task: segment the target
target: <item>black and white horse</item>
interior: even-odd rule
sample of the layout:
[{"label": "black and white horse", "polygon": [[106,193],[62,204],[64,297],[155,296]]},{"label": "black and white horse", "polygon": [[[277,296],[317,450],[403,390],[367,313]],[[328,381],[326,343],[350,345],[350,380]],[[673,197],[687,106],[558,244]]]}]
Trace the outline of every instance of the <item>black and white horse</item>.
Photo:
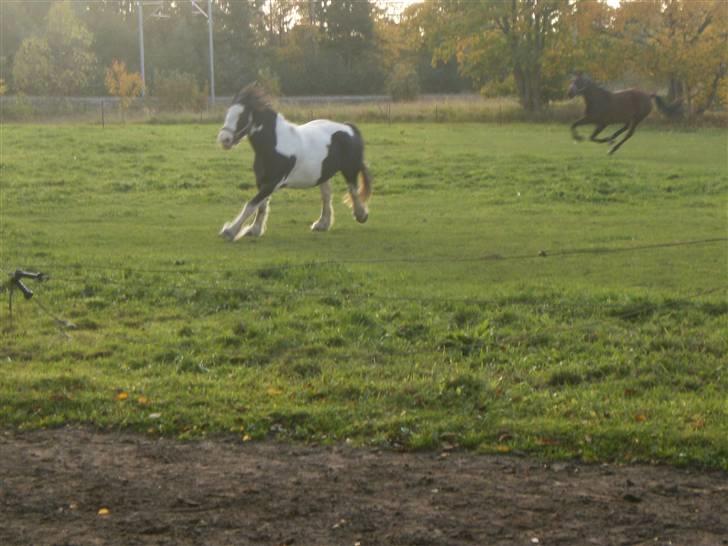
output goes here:
[{"label": "black and white horse", "polygon": [[[281,188],[301,188],[320,187],[322,202],[321,216],[310,228],[315,231],[327,231],[333,224],[332,192],[330,179],[338,172],[342,172],[347,182],[349,195],[346,200],[353,209],[354,216],[358,222],[365,223],[368,217],[367,201],[372,192],[371,177],[363,159],[364,145],[360,132],[354,125],[337,123],[327,120],[315,120],[300,126],[288,122],[281,114],[274,111],[265,95],[259,87],[253,84],[242,89],[227,111],[224,124],[216,138],[224,149],[230,149],[247,135],[255,154],[254,170],[258,192],[244,207],[235,219],[224,224],[219,235],[229,240],[237,240],[244,236],[260,236],[264,233],[270,207],[269,202],[272,193]],[[254,216],[254,222],[244,227],[247,220]]]}]

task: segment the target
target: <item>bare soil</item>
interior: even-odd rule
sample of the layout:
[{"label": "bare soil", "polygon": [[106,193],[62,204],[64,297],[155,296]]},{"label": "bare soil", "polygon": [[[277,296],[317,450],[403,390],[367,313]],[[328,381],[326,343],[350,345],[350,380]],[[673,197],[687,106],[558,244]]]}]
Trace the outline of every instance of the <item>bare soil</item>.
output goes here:
[{"label": "bare soil", "polygon": [[652,545],[719,546],[728,544],[728,474],[654,466],[587,465],[568,462],[548,463],[512,456],[481,456],[463,452],[407,453],[344,447],[319,447],[227,440],[184,442],[125,433],[101,433],[85,429],[69,428],[25,433],[0,432],[0,544],[5,545],[351,545]]}]

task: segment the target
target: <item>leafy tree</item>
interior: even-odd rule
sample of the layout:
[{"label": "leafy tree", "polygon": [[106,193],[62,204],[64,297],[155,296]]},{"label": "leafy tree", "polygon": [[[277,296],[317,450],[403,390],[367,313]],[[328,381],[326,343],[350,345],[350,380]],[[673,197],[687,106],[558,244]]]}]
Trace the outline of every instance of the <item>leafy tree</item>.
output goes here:
[{"label": "leafy tree", "polygon": [[[265,34],[259,9],[253,2],[246,0],[217,0],[214,9],[214,37],[216,86],[220,94],[236,94],[242,86],[255,80],[259,69],[270,64],[274,54],[266,48],[261,47],[265,41]],[[207,51],[206,41],[202,52]],[[203,69],[208,68],[205,62]]]},{"label": "leafy tree", "polygon": [[701,114],[719,98],[722,83],[728,75],[728,12],[722,0],[642,0],[623,2],[616,12],[615,32],[622,40],[621,44],[632,69],[656,81],[665,82],[668,86],[670,98],[683,98],[690,114]]},{"label": "leafy tree", "polygon": [[387,84],[387,91],[394,101],[415,100],[418,96],[420,91],[418,77],[415,69],[412,65],[406,64],[400,64],[395,66],[388,79]]},{"label": "leafy tree", "polygon": [[160,99],[160,106],[162,110],[177,111],[183,111],[187,110],[197,112],[204,110],[208,105],[209,87],[198,85],[194,75],[185,73],[175,70],[159,71],[155,78],[155,86],[154,95]]},{"label": "leafy tree", "polygon": [[261,14],[266,30],[268,45],[280,47],[284,45],[286,40],[287,35],[297,15],[297,4],[296,0],[268,0],[267,5],[267,10]]},{"label": "leafy tree", "polygon": [[26,93],[46,93],[61,95],[72,95],[81,92],[87,84],[95,65],[95,56],[91,49],[92,35],[78,19],[69,1],[53,3],[48,13],[45,33],[41,36],[32,36],[23,40],[14,60],[13,75],[15,88]]},{"label": "leafy tree", "polygon": [[560,12],[560,24],[564,27],[564,31],[558,33],[553,44],[546,52],[544,58],[544,84],[547,89],[547,96],[558,97],[564,94],[566,81],[577,70],[585,71],[597,81],[604,82],[620,79],[624,76],[624,63],[623,52],[613,32],[614,9],[605,2],[590,0],[579,0]]},{"label": "leafy tree", "polygon": [[282,47],[275,49],[275,72],[279,75],[283,92],[288,94],[311,93],[368,93],[381,91],[385,79],[380,52],[375,41],[374,18],[377,12],[372,2],[368,0],[311,0],[298,4],[299,22],[288,31]]},{"label": "leafy tree", "polygon": [[39,0],[32,2],[12,2],[0,1],[0,77],[4,78],[9,88],[14,91],[13,70],[15,54],[19,51],[20,46],[24,39],[40,34],[43,30],[45,20],[51,4],[50,0]]},{"label": "leafy tree", "polygon": [[326,44],[337,49],[342,57],[347,68],[351,68],[355,60],[359,61],[362,54],[371,47],[374,32],[373,15],[373,6],[369,0],[338,0],[329,2],[321,2],[322,8],[322,19],[325,31],[323,37]]},{"label": "leafy tree", "polygon": [[114,60],[111,66],[106,70],[105,85],[109,94],[120,98],[122,119],[126,119],[126,113],[134,98],[141,95],[144,87],[140,73],[128,73],[124,62]]},{"label": "leafy tree", "polygon": [[544,85],[544,61],[547,54],[557,41],[559,33],[563,31],[560,18],[569,8],[568,0],[523,0],[506,2],[499,0],[427,0],[421,7],[419,18],[420,25],[434,49],[434,60],[457,59],[461,73],[480,85],[494,79],[502,81],[512,77],[520,101],[524,108],[530,111],[538,111],[549,98]]},{"label": "leafy tree", "polygon": [[434,59],[434,41],[430,35],[425,33],[422,23],[421,11],[422,5],[415,4],[405,9],[402,13],[398,25],[391,21],[386,22],[382,25],[383,29],[379,31],[378,41],[383,52],[383,56],[386,61],[385,68],[389,74],[393,67],[402,63],[413,64],[417,72],[421,91],[425,92],[444,93],[460,92],[472,87],[472,82],[458,74],[458,63],[454,57],[448,60]]},{"label": "leafy tree", "polygon": [[24,39],[14,57],[13,74],[14,86],[16,90],[30,94],[43,95],[48,93],[51,88],[52,71],[51,66],[51,54],[47,39],[34,36]]},{"label": "leafy tree", "polygon": [[[138,24],[135,11],[136,6],[133,0],[121,0],[103,1],[88,1],[80,5],[79,16],[88,30],[94,35],[93,50],[99,67],[110,67],[115,59],[126,59],[127,69],[131,71],[140,71]],[[94,70],[87,87],[87,92],[96,95],[102,95],[106,92],[105,81],[106,70]]]}]

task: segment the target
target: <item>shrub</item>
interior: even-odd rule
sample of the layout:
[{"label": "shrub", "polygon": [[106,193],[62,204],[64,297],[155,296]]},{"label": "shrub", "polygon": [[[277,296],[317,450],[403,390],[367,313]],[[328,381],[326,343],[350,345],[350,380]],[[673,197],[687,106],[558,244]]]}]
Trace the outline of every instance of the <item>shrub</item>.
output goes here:
[{"label": "shrub", "polygon": [[207,107],[208,99],[208,89],[207,84],[201,88],[192,74],[172,70],[170,71],[159,71],[155,75],[154,95],[159,98],[160,110],[173,111],[188,111],[201,112]]},{"label": "shrub", "polygon": [[122,119],[125,119],[128,110],[134,98],[142,94],[144,87],[140,73],[128,73],[124,62],[113,60],[111,67],[106,69],[105,84],[110,95],[119,97],[122,115]]},{"label": "shrub", "polygon": [[420,92],[418,75],[414,67],[404,64],[397,64],[387,82],[387,91],[394,101],[399,101],[414,100],[418,97]]},{"label": "shrub", "polygon": [[261,68],[257,74],[257,82],[265,91],[270,97],[277,97],[281,96],[281,88],[280,79],[277,74],[268,68]]}]

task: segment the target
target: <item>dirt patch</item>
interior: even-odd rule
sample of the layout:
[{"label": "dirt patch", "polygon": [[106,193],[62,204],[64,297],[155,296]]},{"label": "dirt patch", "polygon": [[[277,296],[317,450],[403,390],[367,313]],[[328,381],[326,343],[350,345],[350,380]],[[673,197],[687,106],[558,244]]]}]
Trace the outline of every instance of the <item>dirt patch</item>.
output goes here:
[{"label": "dirt patch", "polygon": [[[124,433],[99,433],[77,428],[26,433],[0,432],[0,545],[147,545],[242,545],[246,544],[295,545],[580,545],[653,545],[720,546],[728,543],[728,474],[647,466],[586,465],[569,463],[546,464],[515,457],[480,456],[464,453],[402,453],[341,447],[329,448],[229,441],[179,442]],[[98,515],[104,507],[109,515]]]}]

